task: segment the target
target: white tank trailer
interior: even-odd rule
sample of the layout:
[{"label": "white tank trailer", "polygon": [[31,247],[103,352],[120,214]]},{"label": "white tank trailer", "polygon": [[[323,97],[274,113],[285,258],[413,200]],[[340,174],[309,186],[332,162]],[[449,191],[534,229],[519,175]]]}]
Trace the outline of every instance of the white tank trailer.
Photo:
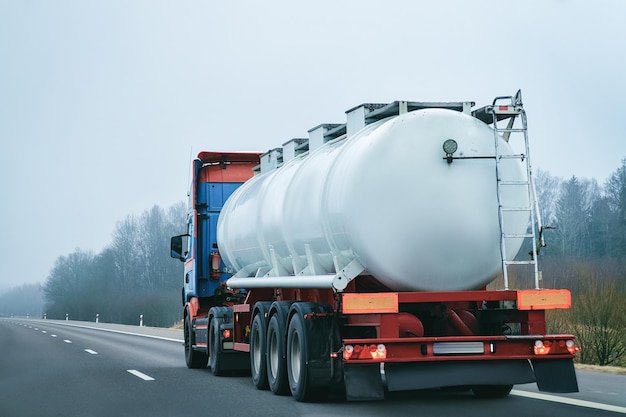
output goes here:
[{"label": "white tank trailer", "polygon": [[[438,104],[409,102],[396,102],[389,105],[363,105],[347,111],[347,124],[321,125],[309,131],[309,140],[293,140],[262,156],[261,172],[239,188],[226,202],[219,217],[217,235],[220,252],[233,277],[227,283],[232,288],[276,287],[345,289],[349,281],[362,275],[369,275],[392,291],[443,291],[480,289],[493,280],[501,271],[502,263],[500,242],[501,236],[496,179],[495,141],[498,136],[499,155],[514,153],[507,140],[494,134],[494,129],[471,114],[471,102]],[[500,179],[523,182],[526,174],[520,158],[509,158],[500,162]],[[501,200],[506,198],[507,206],[530,206],[527,187],[508,187],[501,190]],[[528,210],[507,216],[506,234],[524,234],[531,225]],[[507,243],[508,258],[513,259],[521,247],[522,239]],[[457,149],[443,149],[443,143],[451,138]],[[309,148],[298,155],[297,146],[302,142]]]}]

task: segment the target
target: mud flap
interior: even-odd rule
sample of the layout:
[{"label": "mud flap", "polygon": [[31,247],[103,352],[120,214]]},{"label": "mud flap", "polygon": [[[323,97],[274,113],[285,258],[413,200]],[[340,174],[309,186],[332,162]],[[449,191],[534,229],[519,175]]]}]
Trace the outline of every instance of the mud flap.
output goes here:
[{"label": "mud flap", "polygon": [[384,400],[384,391],[380,371],[380,364],[376,363],[372,364],[350,365],[344,365],[344,377],[346,392],[346,400],[351,401],[378,400]]},{"label": "mud flap", "polygon": [[537,381],[539,391],[559,393],[563,393],[578,392],[577,379],[573,362],[573,359],[539,359],[537,360],[532,360],[532,363]]},{"label": "mud flap", "polygon": [[249,354],[246,352],[239,352],[235,351],[223,350],[220,355],[221,366],[223,370],[228,371],[245,371],[250,369],[250,363]]},{"label": "mud flap", "polygon": [[504,385],[528,383],[536,381],[530,364],[527,360],[495,360],[491,361],[446,361],[411,363],[385,363],[385,372],[388,391],[399,391],[457,386],[486,385]]}]

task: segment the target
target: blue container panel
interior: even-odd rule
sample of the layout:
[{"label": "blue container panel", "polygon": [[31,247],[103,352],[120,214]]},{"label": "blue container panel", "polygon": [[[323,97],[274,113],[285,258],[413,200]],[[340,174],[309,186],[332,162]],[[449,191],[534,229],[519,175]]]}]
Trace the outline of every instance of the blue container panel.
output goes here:
[{"label": "blue container panel", "polygon": [[[196,208],[198,212],[198,237],[196,257],[196,267],[195,271],[197,284],[197,295],[201,297],[212,296],[215,290],[221,283],[226,281],[230,276],[226,274],[221,274],[219,280],[210,278],[210,261],[209,256],[214,249],[213,245],[217,243],[216,236],[217,224],[220,212],[225,202],[228,198],[242,183],[200,183],[197,189],[197,201]],[[224,268],[223,262],[220,269]]]},{"label": "blue container panel", "polygon": [[206,205],[208,211],[221,211],[222,208],[225,202],[228,198],[242,183],[202,183],[198,185],[197,194],[197,204],[202,205]]}]

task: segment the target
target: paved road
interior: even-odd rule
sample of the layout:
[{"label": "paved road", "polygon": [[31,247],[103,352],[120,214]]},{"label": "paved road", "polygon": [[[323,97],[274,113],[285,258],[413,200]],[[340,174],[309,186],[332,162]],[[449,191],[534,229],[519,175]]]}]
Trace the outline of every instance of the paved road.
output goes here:
[{"label": "paved road", "polygon": [[[509,398],[494,400],[480,400],[467,393],[452,393],[433,391],[394,393],[386,401],[359,403],[332,402],[308,404],[295,402],[290,396],[283,397],[255,389],[248,375],[242,374],[218,378],[206,370],[188,370],[184,364],[180,331],[91,323],[9,319],[0,319],[0,417],[53,416],[145,416],[218,415],[234,417],[259,416],[383,416],[387,417],[416,415],[435,416],[461,415],[465,417],[493,415],[520,416],[611,416],[626,412],[626,376],[579,372],[580,394],[536,398],[538,394],[532,386],[519,386]],[[149,336],[140,338],[139,333]]]}]

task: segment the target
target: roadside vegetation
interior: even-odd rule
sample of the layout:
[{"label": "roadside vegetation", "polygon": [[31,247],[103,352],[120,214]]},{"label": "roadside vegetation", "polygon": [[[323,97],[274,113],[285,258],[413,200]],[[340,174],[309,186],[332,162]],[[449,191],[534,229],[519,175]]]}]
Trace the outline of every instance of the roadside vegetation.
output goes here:
[{"label": "roadside vegetation", "polygon": [[146,326],[169,327],[181,318],[181,291],[182,263],[170,258],[169,238],[174,235],[184,233],[186,206],[181,202],[165,210],[155,206],[139,215],[129,215],[118,223],[112,234],[112,242],[99,253],[78,249],[57,259],[43,286],[43,292],[46,303],[43,313],[50,319],[64,319],[94,321],[97,314],[100,322],[109,322],[125,324],[139,324],[141,314]]},{"label": "roadside vegetation", "polygon": [[577,360],[583,364],[626,367],[626,292],[623,263],[620,270],[602,268],[597,265],[578,263],[575,269],[578,273],[571,277],[572,309],[550,311],[548,315],[548,331],[552,333],[570,333],[576,335],[578,343],[582,346],[582,350],[578,355]]},{"label": "roadside vegetation", "polygon": [[601,188],[595,181],[581,180],[575,177],[565,181],[541,171],[537,178],[538,193],[542,203],[542,216],[546,225],[556,226],[556,230],[547,232],[548,246],[544,249],[540,264],[543,272],[543,286],[547,288],[569,288],[572,293],[572,309],[551,311],[548,315],[548,331],[554,333],[570,333],[576,335],[582,350],[576,359],[582,364],[626,366],[626,158],[621,166],[613,173]]}]

